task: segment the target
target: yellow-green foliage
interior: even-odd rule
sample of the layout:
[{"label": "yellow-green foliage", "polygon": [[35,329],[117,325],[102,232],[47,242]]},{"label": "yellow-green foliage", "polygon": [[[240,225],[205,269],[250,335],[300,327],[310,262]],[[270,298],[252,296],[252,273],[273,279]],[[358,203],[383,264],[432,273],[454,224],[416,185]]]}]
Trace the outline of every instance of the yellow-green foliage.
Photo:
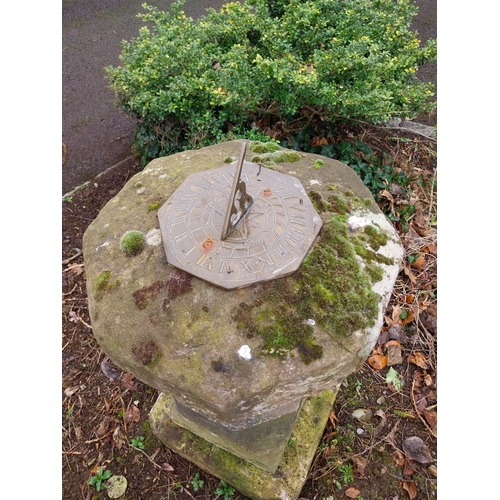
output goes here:
[{"label": "yellow-green foliage", "polygon": [[223,140],[231,135],[246,136],[257,123],[263,130],[277,123],[282,130],[303,131],[309,124],[333,125],[336,120],[362,120],[380,124],[392,116],[415,117],[434,106],[433,85],[419,81],[415,75],[420,66],[437,58],[436,40],[422,43],[410,28],[417,9],[411,1],[335,0],[248,0],[226,3],[217,11],[208,8],[206,15],[193,19],[182,12],[184,1],[175,2],[168,13],[143,3],[145,14],[139,15],[145,23],[135,39],[123,43],[120,67],[107,67],[107,74],[120,106],[138,121],[134,145],[143,160],[168,154],[179,149],[192,149]]}]

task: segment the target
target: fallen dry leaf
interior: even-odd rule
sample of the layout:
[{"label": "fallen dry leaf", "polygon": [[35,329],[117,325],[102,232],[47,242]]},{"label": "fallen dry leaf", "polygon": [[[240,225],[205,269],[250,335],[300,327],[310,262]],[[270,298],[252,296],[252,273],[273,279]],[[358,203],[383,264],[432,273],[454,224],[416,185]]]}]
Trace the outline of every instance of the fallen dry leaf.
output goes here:
[{"label": "fallen dry leaf", "polygon": [[415,473],[416,471],[416,467],[415,469],[413,461],[409,460],[405,460],[405,463],[403,469],[403,476],[405,477],[409,477]]},{"label": "fallen dry leaf", "polygon": [[403,326],[415,320],[415,315],[413,311],[409,310],[406,311],[406,316],[404,319],[400,319],[400,324]]},{"label": "fallen dry leaf", "polygon": [[413,354],[409,356],[408,361],[418,366],[423,369],[429,369],[430,367],[424,355],[420,352],[414,352]]},{"label": "fallen dry leaf", "polygon": [[415,284],[417,283],[417,279],[415,276],[407,266],[403,265],[403,269],[406,276],[408,276],[408,277],[413,284]]},{"label": "fallen dry leaf", "polygon": [[405,303],[409,304],[414,302],[415,296],[414,294],[408,294],[404,296]]},{"label": "fallen dry leaf", "polygon": [[345,495],[350,498],[355,499],[359,496],[360,492],[361,491],[353,487],[349,487],[345,492]]},{"label": "fallen dry leaf", "polygon": [[323,145],[328,145],[328,141],[326,138],[317,136],[311,139],[309,143],[311,147]]},{"label": "fallen dry leaf", "polygon": [[69,314],[69,321],[72,322],[78,323],[79,322],[79,318],[75,312],[74,311],[70,311]]},{"label": "fallen dry leaf", "polygon": [[401,364],[403,362],[401,345],[397,340],[392,340],[387,342],[386,346],[387,350],[387,365],[390,366]]},{"label": "fallen dry leaf", "polygon": [[377,426],[373,431],[373,436],[376,438],[380,437],[385,426],[387,421],[387,418],[384,411],[382,409],[378,409],[375,413],[375,415],[380,417],[381,419],[380,423]]},{"label": "fallen dry leaf", "polygon": [[131,373],[127,373],[129,372],[123,374],[122,379],[123,384],[128,390],[133,391],[135,390],[135,386],[133,381],[134,377],[135,376]]},{"label": "fallen dry leaf", "polygon": [[431,411],[424,411],[423,415],[425,419],[429,425],[432,429],[435,429],[437,425],[437,412]]},{"label": "fallen dry leaf", "polygon": [[405,462],[405,460],[404,456],[399,450],[395,450],[392,454],[393,459],[397,466],[403,467]]},{"label": "fallen dry leaf", "polygon": [[376,370],[378,370],[382,369],[387,366],[388,359],[386,356],[377,354],[372,356],[368,359],[368,363]]},{"label": "fallen dry leaf", "polygon": [[116,446],[120,450],[125,443],[126,445],[126,440],[124,435],[125,434],[121,432],[121,428],[119,424],[115,429],[112,436],[112,447]]},{"label": "fallen dry leaf", "polygon": [[394,206],[395,200],[394,198],[389,191],[385,190],[383,190],[379,193],[379,197],[382,198],[386,198],[390,203],[390,210],[393,214],[394,212]]},{"label": "fallen dry leaf", "polygon": [[104,436],[108,430],[111,419],[109,417],[105,417],[100,423],[96,431],[96,436],[100,437]]},{"label": "fallen dry leaf", "polygon": [[423,464],[434,462],[429,448],[423,440],[417,436],[412,436],[403,440],[402,447],[404,452],[407,458],[411,459]]},{"label": "fallen dry leaf", "polygon": [[65,396],[70,397],[78,391],[80,387],[77,385],[78,386],[74,386],[66,388],[64,392]]},{"label": "fallen dry leaf", "polygon": [[138,422],[140,419],[140,411],[136,406],[132,404],[126,412],[125,419],[126,422],[129,423],[134,422]]},{"label": "fallen dry leaf", "polygon": [[426,262],[425,258],[423,255],[419,255],[410,265],[414,268],[420,270],[418,269],[422,269],[425,266]]},{"label": "fallen dry leaf", "polygon": [[417,495],[417,491],[415,483],[412,481],[403,481],[403,489],[406,490],[409,496],[410,500],[411,500],[415,499]]},{"label": "fallen dry leaf", "polygon": [[365,469],[368,465],[368,460],[363,457],[359,456],[353,456],[352,459],[353,463],[355,464],[356,468],[355,472],[357,477],[361,479],[364,478],[364,473]]},{"label": "fallen dry leaf", "polygon": [[430,243],[422,248],[422,252],[423,251],[427,253],[437,254],[437,244],[435,243]]}]

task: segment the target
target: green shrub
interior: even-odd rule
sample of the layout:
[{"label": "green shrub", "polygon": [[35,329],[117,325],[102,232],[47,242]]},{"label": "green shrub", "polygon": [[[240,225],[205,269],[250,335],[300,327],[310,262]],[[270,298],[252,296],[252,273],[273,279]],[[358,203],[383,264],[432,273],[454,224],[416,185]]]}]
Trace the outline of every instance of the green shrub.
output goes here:
[{"label": "green shrub", "polygon": [[378,124],[393,116],[413,117],[434,107],[432,85],[418,82],[414,74],[419,66],[436,58],[436,42],[432,40],[422,47],[409,27],[416,10],[413,0],[259,0],[226,3],[218,12],[212,9],[196,21],[184,14],[182,0],[172,5],[172,13],[159,11],[154,7],[143,4],[146,13],[138,15],[152,27],[142,27],[137,38],[122,43],[121,66],[105,68],[119,104],[139,122],[134,144],[143,161],[179,150],[198,147],[226,139],[244,136],[252,127],[273,132],[280,139],[278,131],[300,130],[312,122],[333,123],[338,120],[363,120]]}]

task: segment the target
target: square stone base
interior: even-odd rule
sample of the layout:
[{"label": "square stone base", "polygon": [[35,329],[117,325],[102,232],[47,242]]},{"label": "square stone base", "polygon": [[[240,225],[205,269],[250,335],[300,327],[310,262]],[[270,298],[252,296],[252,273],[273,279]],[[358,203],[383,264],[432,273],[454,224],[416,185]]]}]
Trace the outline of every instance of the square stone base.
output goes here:
[{"label": "square stone base", "polygon": [[198,467],[223,480],[251,499],[256,500],[295,500],[299,497],[324,430],[339,388],[322,392],[319,396],[307,398],[303,402],[289,441],[276,472],[272,474],[214,445],[184,428],[177,425],[169,418],[171,399],[167,394],[161,394],[150,412],[149,419],[152,431],[168,448],[197,465]]}]

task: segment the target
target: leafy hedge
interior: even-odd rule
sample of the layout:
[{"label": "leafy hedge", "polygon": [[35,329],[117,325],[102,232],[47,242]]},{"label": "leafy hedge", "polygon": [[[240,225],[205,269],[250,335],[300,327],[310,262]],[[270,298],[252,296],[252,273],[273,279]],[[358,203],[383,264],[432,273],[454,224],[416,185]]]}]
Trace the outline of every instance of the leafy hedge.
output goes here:
[{"label": "leafy hedge", "polygon": [[413,0],[254,0],[227,3],[218,11],[211,9],[196,21],[184,14],[182,0],[172,5],[172,13],[159,11],[154,7],[142,4],[146,13],[138,15],[150,25],[142,27],[137,38],[123,42],[120,67],[106,67],[108,78],[121,106],[139,122],[134,145],[144,161],[181,149],[198,147],[229,138],[247,136],[255,127],[262,132],[299,130],[314,122],[331,124],[338,120],[359,120],[380,123],[392,116],[414,117],[419,113],[433,108],[432,85],[418,82],[414,74],[419,66],[436,58],[436,42],[432,39],[424,47],[409,28],[416,11]]}]

